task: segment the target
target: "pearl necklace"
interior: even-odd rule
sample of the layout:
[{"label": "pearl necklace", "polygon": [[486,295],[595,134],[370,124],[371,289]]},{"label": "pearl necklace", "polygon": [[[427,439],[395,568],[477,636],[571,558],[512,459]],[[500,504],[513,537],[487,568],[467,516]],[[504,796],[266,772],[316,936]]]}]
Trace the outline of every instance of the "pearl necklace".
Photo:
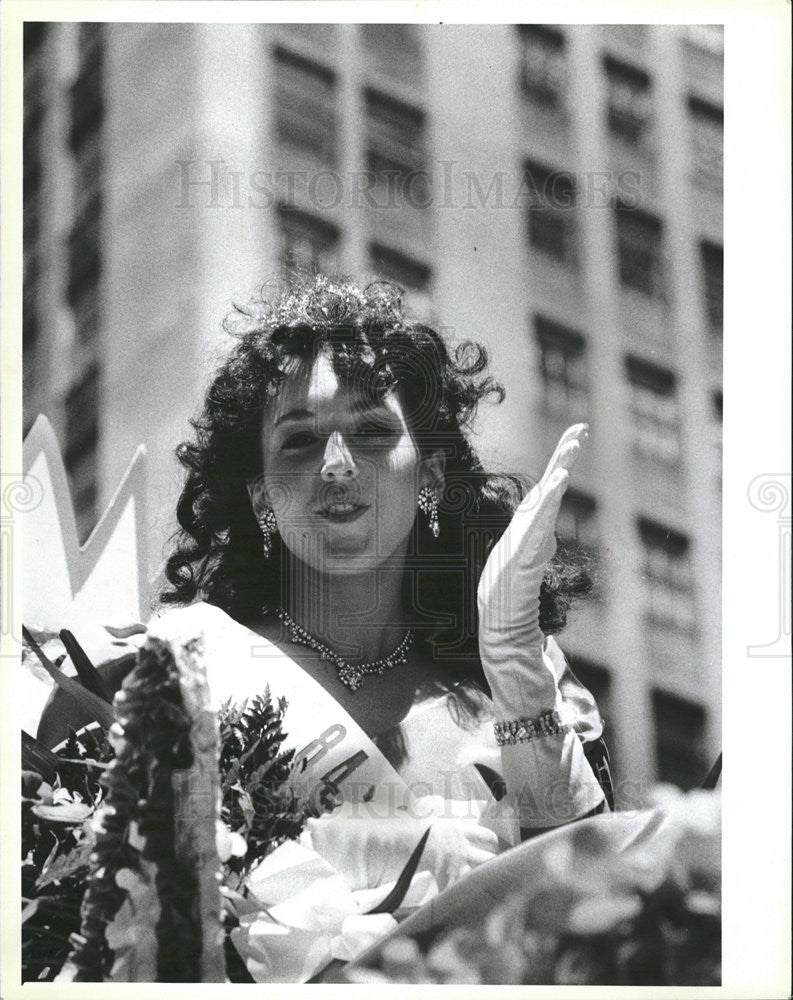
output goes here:
[{"label": "pearl necklace", "polygon": [[413,631],[408,629],[404,638],[392,653],[386,657],[367,663],[351,664],[309,633],[294,621],[285,609],[279,608],[276,614],[288,632],[291,642],[304,645],[317,651],[320,655],[320,659],[332,662],[337,669],[339,680],[354,693],[363,683],[366,675],[382,676],[385,671],[397,666],[405,664],[408,652],[413,642]]}]

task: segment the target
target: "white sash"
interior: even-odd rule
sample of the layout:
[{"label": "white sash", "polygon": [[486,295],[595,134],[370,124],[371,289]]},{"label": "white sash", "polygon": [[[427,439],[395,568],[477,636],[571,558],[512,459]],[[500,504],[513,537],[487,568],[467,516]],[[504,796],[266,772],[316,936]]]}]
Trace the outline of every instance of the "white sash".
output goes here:
[{"label": "white sash", "polygon": [[204,603],[170,611],[149,625],[150,635],[172,641],[185,642],[201,638],[212,709],[216,711],[229,700],[234,706],[263,693],[268,686],[273,700],[285,697],[287,705],[284,721],[286,736],[282,749],[296,751],[295,787],[320,807],[328,808],[340,800],[365,803],[373,815],[386,815],[388,810],[407,807],[411,797],[408,786],[363,730],[326,690],[269,640],[242,626],[217,607]]}]

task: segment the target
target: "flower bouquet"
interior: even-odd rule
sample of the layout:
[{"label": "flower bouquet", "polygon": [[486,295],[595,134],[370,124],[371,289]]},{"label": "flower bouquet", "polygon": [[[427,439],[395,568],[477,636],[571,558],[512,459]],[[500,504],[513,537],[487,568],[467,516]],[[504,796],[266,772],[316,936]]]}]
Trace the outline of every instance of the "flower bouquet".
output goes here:
[{"label": "flower bouquet", "polygon": [[[110,724],[111,708],[101,697],[101,678],[67,631],[66,645],[85,683],[58,674],[58,683],[98,714],[102,720],[69,735],[53,752],[23,732],[22,813],[22,980],[50,981],[56,977],[81,980],[193,981],[195,977],[251,981],[228,938],[237,921],[234,906],[222,906],[222,891],[240,894],[247,871],[280,844],[299,835],[310,809],[297,799],[289,783],[293,752],[283,751],[285,702],[274,703],[268,692],[240,706],[224,705],[217,718],[205,709],[200,664],[195,651],[149,640],[116,700],[116,721]],[[57,671],[58,640],[42,636],[54,664],[35,637],[26,632],[26,655],[35,655],[48,672]]]},{"label": "flower bouquet", "polygon": [[[348,961],[396,926],[395,912],[418,907],[438,891],[431,874],[418,870],[428,832],[409,843],[404,857],[396,857],[398,877],[361,890],[305,836],[294,842],[321,810],[298,795],[294,779],[301,766],[293,750],[284,750],[286,701],[273,702],[268,692],[238,707],[226,701],[217,712],[211,709],[202,636],[189,616],[151,625],[111,709],[100,676],[69,631],[57,638],[26,633],[27,651],[56,684],[99,721],[70,735],[52,752],[27,734],[23,741],[23,977],[26,981],[203,982],[298,982],[311,980],[332,963]],[[65,676],[58,668],[66,652],[77,667],[78,679]],[[325,808],[330,787],[324,789],[320,804]],[[323,833],[334,817],[323,818]]]}]

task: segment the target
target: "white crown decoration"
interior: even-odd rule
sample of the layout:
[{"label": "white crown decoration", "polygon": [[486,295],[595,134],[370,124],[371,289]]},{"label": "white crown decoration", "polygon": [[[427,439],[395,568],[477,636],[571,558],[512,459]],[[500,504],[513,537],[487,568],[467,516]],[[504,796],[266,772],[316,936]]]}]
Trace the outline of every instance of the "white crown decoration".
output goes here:
[{"label": "white crown decoration", "polygon": [[[145,537],[145,447],[139,446],[101,518],[84,545],[79,545],[75,515],[66,470],[55,433],[47,418],[39,415],[23,444],[24,501],[16,506],[21,520],[22,561],[22,623],[30,629],[56,632],[65,628],[75,632],[79,641],[99,624],[139,621],[149,610],[149,592]],[[48,689],[25,670],[18,704],[29,727],[48,694]],[[91,658],[90,640],[83,646]]]}]

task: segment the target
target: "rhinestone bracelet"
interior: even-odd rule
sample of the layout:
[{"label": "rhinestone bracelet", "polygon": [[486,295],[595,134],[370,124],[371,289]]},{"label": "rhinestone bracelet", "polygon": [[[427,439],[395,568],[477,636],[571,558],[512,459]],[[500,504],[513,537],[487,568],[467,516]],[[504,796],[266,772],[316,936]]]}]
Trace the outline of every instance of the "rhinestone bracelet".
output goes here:
[{"label": "rhinestone bracelet", "polygon": [[557,710],[547,710],[534,719],[524,718],[502,722],[495,722],[494,727],[496,741],[499,746],[528,742],[544,737],[566,733],[572,728],[568,725],[563,723]]}]

